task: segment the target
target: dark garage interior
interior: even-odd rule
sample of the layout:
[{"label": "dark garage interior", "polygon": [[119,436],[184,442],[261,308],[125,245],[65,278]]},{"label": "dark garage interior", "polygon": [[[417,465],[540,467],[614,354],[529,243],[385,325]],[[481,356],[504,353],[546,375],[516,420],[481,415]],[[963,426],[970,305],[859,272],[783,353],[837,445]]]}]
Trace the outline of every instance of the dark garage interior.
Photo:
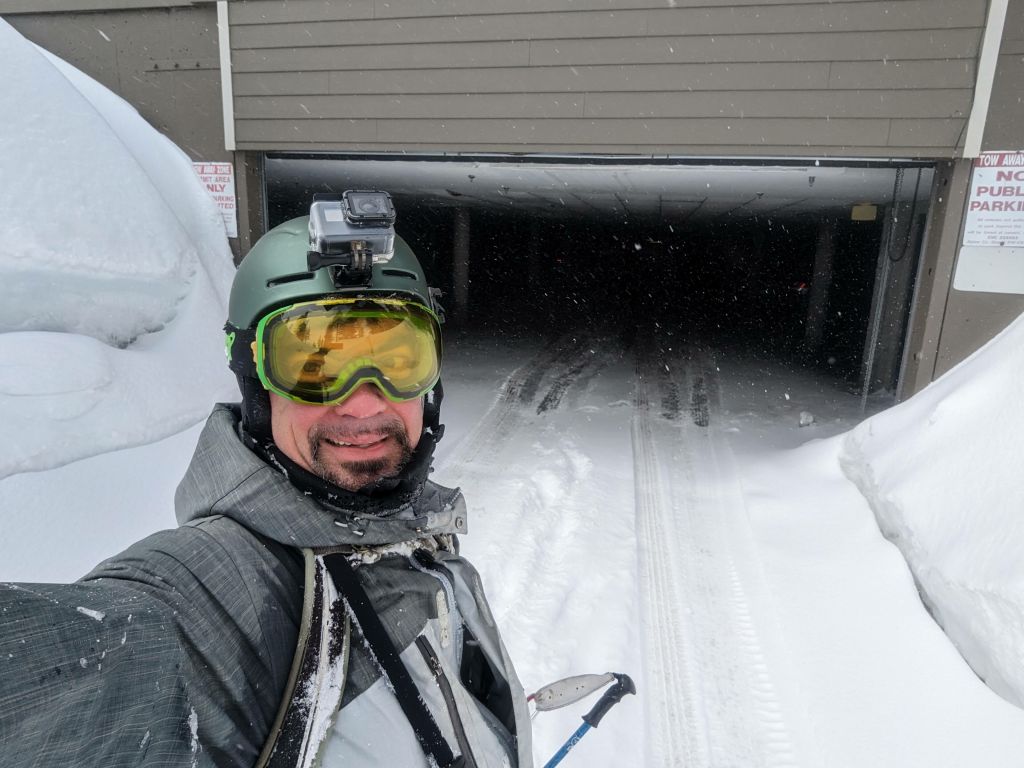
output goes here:
[{"label": "dark garage interior", "polygon": [[[267,155],[265,168],[269,226],[306,213],[313,192],[379,188],[391,192],[398,214],[396,229],[416,250],[433,284],[441,287],[452,328],[508,337],[553,335],[573,328],[618,333],[628,345],[646,328],[664,330],[688,343],[775,357],[838,380],[851,391],[862,389],[869,338],[877,338],[871,389],[892,391],[896,385],[932,176],[930,167],[865,164],[861,166],[665,164],[623,166],[620,162],[569,162],[564,158],[528,163],[503,160],[409,160]],[[460,252],[467,281],[459,294]],[[882,275],[884,302],[875,298]]]}]

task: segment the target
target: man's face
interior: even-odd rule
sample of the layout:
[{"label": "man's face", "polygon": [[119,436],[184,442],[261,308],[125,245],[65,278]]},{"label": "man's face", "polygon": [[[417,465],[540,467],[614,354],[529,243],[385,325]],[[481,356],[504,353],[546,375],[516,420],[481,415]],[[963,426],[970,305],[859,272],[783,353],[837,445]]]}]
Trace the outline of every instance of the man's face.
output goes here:
[{"label": "man's face", "polygon": [[423,420],[423,398],[398,403],[388,400],[375,385],[364,383],[339,404],[328,406],[297,403],[270,392],[272,435],[275,443],[284,454],[304,468],[344,489],[355,491],[378,479],[397,475],[408,461],[422,434]]}]

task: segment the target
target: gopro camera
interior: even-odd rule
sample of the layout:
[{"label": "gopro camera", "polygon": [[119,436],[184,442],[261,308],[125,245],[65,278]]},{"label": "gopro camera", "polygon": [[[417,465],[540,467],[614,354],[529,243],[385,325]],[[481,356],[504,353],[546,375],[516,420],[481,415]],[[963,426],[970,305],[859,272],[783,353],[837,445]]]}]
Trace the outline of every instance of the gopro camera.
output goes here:
[{"label": "gopro camera", "polygon": [[331,267],[336,283],[347,285],[369,284],[373,264],[389,262],[394,253],[394,223],[396,214],[390,195],[384,191],[350,190],[339,195],[318,193],[314,195],[309,217],[309,235],[308,266],[311,271],[324,267]]}]

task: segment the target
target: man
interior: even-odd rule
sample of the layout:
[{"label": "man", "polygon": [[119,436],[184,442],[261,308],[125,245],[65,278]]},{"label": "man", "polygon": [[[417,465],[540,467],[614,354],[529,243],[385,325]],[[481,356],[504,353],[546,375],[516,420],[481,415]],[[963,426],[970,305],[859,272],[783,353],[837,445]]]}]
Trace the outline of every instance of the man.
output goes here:
[{"label": "man", "polygon": [[[0,585],[0,766],[319,766],[531,765],[531,744],[525,698],[497,631],[476,572],[458,553],[455,535],[467,529],[462,494],[427,480],[439,423],[441,343],[437,308],[415,256],[390,228],[390,199],[347,196],[314,201],[310,217],[289,221],[266,234],[242,261],[232,286],[226,349],[242,390],[241,405],[215,407],[175,498],[179,528],[154,534],[100,565],[76,585]],[[379,204],[383,215],[360,218],[356,207]]]}]

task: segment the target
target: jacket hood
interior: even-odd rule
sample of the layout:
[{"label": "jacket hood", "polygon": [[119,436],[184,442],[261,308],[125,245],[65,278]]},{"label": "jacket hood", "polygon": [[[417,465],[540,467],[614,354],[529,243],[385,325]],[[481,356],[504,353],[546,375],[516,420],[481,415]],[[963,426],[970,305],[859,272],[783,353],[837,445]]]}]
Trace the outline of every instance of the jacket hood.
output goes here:
[{"label": "jacket hood", "polygon": [[466,507],[460,491],[427,481],[413,489],[397,489],[392,493],[374,492],[372,503],[355,505],[350,494],[340,493],[335,504],[305,486],[301,488],[291,482],[288,469],[269,454],[270,464],[246,445],[240,426],[241,415],[238,405],[217,404],[200,436],[196,451],[175,495],[176,518],[180,526],[215,514],[225,516],[264,536],[287,545],[317,549],[350,545],[373,546],[397,543],[434,535],[466,533]]}]

